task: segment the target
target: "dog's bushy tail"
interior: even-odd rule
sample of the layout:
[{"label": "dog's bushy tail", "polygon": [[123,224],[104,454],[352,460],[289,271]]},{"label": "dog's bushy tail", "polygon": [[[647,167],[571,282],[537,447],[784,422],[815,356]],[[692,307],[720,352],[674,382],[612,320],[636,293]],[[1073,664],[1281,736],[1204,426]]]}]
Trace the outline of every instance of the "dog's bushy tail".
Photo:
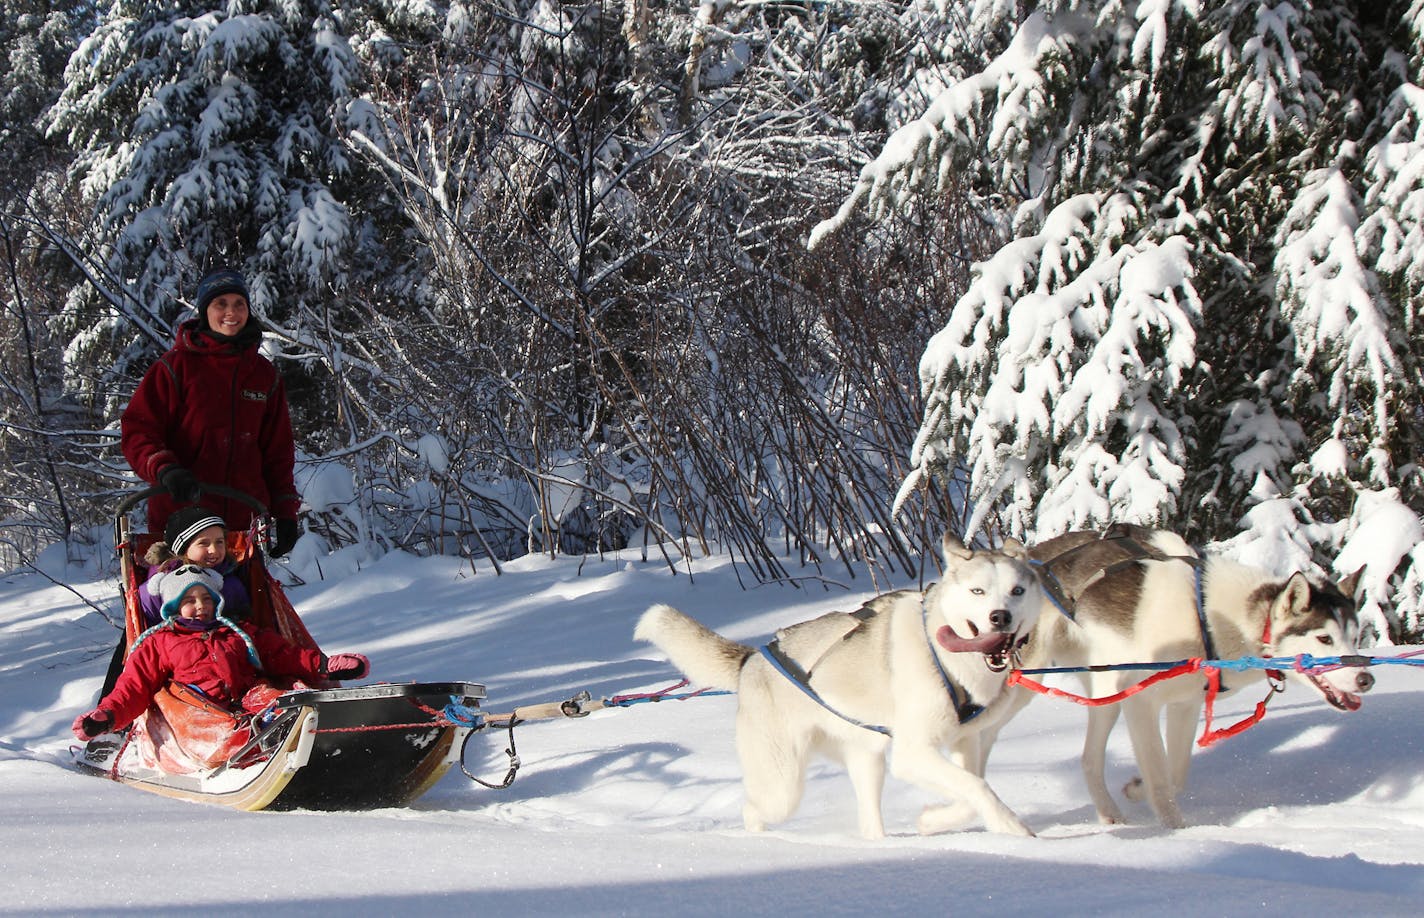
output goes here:
[{"label": "dog's bushy tail", "polygon": [[736,691],[741,668],[754,649],[721,636],[671,606],[659,604],[651,607],[641,617],[634,631],[634,638],[653,644],[666,654],[674,665],[694,684],[730,691]]}]

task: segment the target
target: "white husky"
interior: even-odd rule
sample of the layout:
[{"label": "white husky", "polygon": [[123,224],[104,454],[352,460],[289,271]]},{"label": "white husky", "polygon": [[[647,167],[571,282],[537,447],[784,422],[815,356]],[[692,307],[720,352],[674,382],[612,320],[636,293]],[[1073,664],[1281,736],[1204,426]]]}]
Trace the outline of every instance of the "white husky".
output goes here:
[{"label": "white husky", "polygon": [[[1011,658],[1029,634],[1042,608],[1042,592],[1022,546],[1013,542],[996,551],[973,551],[947,535],[943,541],[944,578],[924,591],[901,591],[878,596],[853,613],[835,612],[778,631],[774,641],[761,650],[725,639],[669,606],[653,606],[640,619],[634,636],[657,645],[694,682],[739,693],[735,738],[745,780],[744,824],[755,832],[789,817],[800,803],[808,759],[817,751],[841,760],[847,767],[857,801],[860,833],[868,838],[884,837],[881,801],[887,748],[894,742],[892,774],[958,802],[926,809],[919,822],[920,832],[941,831],[977,814],[990,830],[1021,835],[1033,834],[984,782],[978,736],[1009,708],[1004,687]],[[952,749],[956,763],[945,757],[944,748]]]},{"label": "white husky", "polygon": [[[1070,533],[1037,545],[1031,550],[1053,594],[1055,581],[1070,598],[1075,619],[1045,609],[1022,661],[1023,669],[1173,661],[1210,655],[1223,660],[1243,657],[1356,656],[1358,633],[1352,581],[1338,586],[1297,573],[1285,579],[1214,556],[1202,560],[1176,535],[1135,527],[1119,527],[1109,533]],[[1162,824],[1175,828],[1185,824],[1176,799],[1185,787],[1195,731],[1205,702],[1201,677],[1183,676],[1162,681],[1114,705],[1090,707],[1082,760],[1083,774],[1101,821],[1114,824],[1124,819],[1104,780],[1105,746],[1120,709],[1125,715],[1140,775],[1124,789],[1130,798],[1147,797]],[[1360,665],[1348,665],[1322,672],[1289,672],[1339,710],[1355,711],[1375,679]],[[1085,672],[1084,681],[1089,697],[1108,697],[1151,675],[1141,670]],[[1223,672],[1223,694],[1263,680],[1263,669]],[[1204,635],[1196,596],[1203,596],[1206,626]],[[1030,696],[1020,694],[1010,708],[1022,707]]]}]

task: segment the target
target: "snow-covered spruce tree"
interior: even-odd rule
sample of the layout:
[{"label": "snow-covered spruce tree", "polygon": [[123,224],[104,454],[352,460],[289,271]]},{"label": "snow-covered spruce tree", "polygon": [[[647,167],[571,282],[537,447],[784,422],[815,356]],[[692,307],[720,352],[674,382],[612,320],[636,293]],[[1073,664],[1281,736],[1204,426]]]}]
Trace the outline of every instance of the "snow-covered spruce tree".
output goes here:
[{"label": "snow-covered spruce tree", "polygon": [[31,186],[26,171],[45,147],[38,119],[59,94],[63,67],[77,39],[75,32],[84,13],[85,5],[72,1],[57,3],[46,0],[5,0],[0,9],[0,146],[5,152],[4,161],[0,163],[0,198],[8,202],[21,197]]},{"label": "snow-covered spruce tree", "polygon": [[[436,3],[375,0],[240,0],[160,3],[111,0],[68,63],[65,93],[48,115],[51,136],[65,138],[75,153],[72,184],[95,209],[94,233],[82,246],[95,280],[71,291],[66,363],[115,409],[130,392],[133,379],[170,340],[170,323],[186,308],[198,275],[217,263],[235,264],[246,272],[255,310],[267,320],[281,346],[300,432],[335,434],[341,391],[341,338],[350,321],[345,301],[399,297],[418,267],[392,258],[401,223],[390,214],[378,215],[380,186],[338,138],[364,68],[399,56],[399,38],[437,28],[445,15]],[[104,376],[90,380],[91,367],[106,367]]]},{"label": "snow-covered spruce tree", "polygon": [[920,376],[927,407],[900,502],[932,479],[967,470],[974,531],[994,520],[1010,534],[1038,537],[1120,521],[1160,524],[1280,571],[1320,565],[1343,575],[1363,566],[1366,613],[1382,633],[1417,634],[1421,606],[1419,441],[1420,300],[1421,4],[1153,0],[1020,3],[983,1],[945,7],[947,16],[963,16],[970,59],[924,114],[895,132],[835,216],[812,233],[813,246],[862,208],[879,217],[951,184],[969,188],[1005,235],[1002,247],[977,267],[974,282],[924,353]]}]

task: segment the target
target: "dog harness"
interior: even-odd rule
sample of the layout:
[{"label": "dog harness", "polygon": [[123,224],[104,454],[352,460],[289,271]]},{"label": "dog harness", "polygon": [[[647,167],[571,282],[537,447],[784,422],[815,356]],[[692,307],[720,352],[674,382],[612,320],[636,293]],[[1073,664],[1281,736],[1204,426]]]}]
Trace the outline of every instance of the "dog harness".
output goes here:
[{"label": "dog harness", "polygon": [[942,664],[929,632],[928,610],[922,597],[921,605],[922,621],[922,629],[925,633],[929,651],[956,712],[958,722],[962,725],[972,720],[984,711],[984,706],[973,701],[966,690],[954,683]]},{"label": "dog harness", "polygon": [[[1117,571],[1125,569],[1145,560],[1180,560],[1200,569],[1201,559],[1193,556],[1169,555],[1154,548],[1144,545],[1133,536],[1130,529],[1125,524],[1116,524],[1101,533],[1097,539],[1079,544],[1047,559],[1032,558],[1028,561],[1034,569],[1048,598],[1070,620],[1075,619],[1076,605],[1080,597],[1096,584]],[[1054,567],[1060,567],[1079,553],[1108,541],[1127,554],[1127,556],[1100,567],[1075,590],[1071,589],[1059,579]]]},{"label": "dog harness", "polygon": [[[810,668],[803,668],[780,648],[779,641],[774,639],[759,648],[759,653],[779,672],[810,698],[831,713],[850,724],[888,736],[893,735],[887,726],[862,722],[833,707],[822,698],[810,684],[814,669],[838,644],[827,649]],[[922,629],[925,633],[928,649],[954,708],[959,724],[967,723],[984,711],[984,706],[973,701],[966,691],[952,680],[940,660],[928,630],[928,611],[921,599]],[[845,641],[858,632],[878,612],[864,608],[848,613],[859,621],[840,640]]]},{"label": "dog harness", "polygon": [[[1085,542],[1048,559],[1029,559],[1049,600],[1069,619],[1074,621],[1077,600],[1094,585],[1116,572],[1144,561],[1181,561],[1191,566],[1194,573],[1194,593],[1199,629],[1207,659],[1216,659],[1216,654],[1205,607],[1203,584],[1204,559],[1194,556],[1170,555],[1145,545],[1135,539],[1125,525],[1117,524],[1104,531],[1096,541]],[[1074,592],[1059,580],[1053,567],[1061,564],[1078,552],[1104,541],[1113,543],[1128,553],[1129,557],[1118,560],[1099,568]]]},{"label": "dog harness", "polygon": [[758,652],[779,672],[788,679],[810,698],[828,711],[850,724],[891,737],[891,730],[887,726],[865,723],[849,716],[828,704],[810,685],[810,672],[803,669],[780,649],[778,641],[774,640],[760,647]]}]

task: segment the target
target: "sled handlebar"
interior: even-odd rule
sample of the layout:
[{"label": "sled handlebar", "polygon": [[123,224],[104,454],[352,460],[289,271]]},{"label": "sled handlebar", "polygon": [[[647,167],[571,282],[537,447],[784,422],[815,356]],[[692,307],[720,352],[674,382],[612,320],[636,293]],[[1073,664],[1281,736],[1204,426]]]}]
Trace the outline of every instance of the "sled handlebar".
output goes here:
[{"label": "sled handlebar", "polygon": [[[267,508],[263,503],[245,492],[223,485],[198,482],[199,492],[212,494],[222,497],[239,501],[255,511],[256,516],[266,516]],[[121,518],[141,502],[155,495],[169,493],[168,488],[161,486],[151,486],[132,493],[119,504],[116,513],[116,518]]]}]

